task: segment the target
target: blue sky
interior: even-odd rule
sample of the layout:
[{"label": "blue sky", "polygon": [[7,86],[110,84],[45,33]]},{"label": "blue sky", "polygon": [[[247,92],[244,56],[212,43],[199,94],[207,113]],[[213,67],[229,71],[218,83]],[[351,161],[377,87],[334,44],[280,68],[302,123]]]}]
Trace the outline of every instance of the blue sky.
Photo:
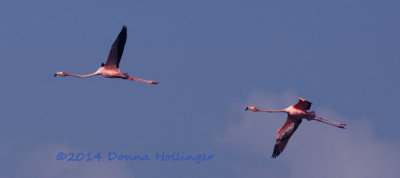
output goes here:
[{"label": "blue sky", "polygon": [[[0,1],[0,58],[1,99],[0,126],[0,177],[250,177],[337,177],[330,170],[342,170],[340,177],[398,177],[400,173],[395,169],[400,165],[399,142],[397,104],[400,98],[399,70],[400,60],[400,24],[398,20],[400,3],[396,1],[278,1],[239,0],[225,1],[76,1],[6,1]],[[275,160],[270,159],[277,130],[285,121],[285,115],[270,115],[243,111],[247,105],[256,105],[264,108],[281,109],[296,102],[298,96],[314,102],[312,109],[325,118],[348,123],[348,129],[341,130],[314,122],[304,122],[296,132],[284,152]],[[215,159],[203,164],[144,162],[60,162],[55,159],[59,151],[92,153],[101,152],[141,153],[174,152],[215,154]],[[86,79],[53,77],[55,71],[79,74],[93,73],[106,58],[111,44],[123,26],[128,26],[128,37],[120,67],[121,71],[140,78],[158,81],[160,85],[150,85],[117,79],[108,79],[98,76]]]}]

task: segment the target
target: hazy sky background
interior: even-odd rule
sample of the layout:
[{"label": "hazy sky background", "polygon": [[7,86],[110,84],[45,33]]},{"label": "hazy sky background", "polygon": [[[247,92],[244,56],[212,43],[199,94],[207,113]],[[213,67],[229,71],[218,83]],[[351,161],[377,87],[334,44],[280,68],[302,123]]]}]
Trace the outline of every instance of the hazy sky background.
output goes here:
[{"label": "hazy sky background", "polygon": [[[265,1],[261,0],[203,1],[167,0],[115,1],[22,1],[1,0],[0,5],[0,67],[0,98],[0,177],[220,177],[400,177],[400,141],[398,110],[400,65],[400,1],[344,1]],[[325,118],[347,123],[349,129],[343,130],[315,122],[303,122],[282,154],[275,160],[271,159],[276,132],[285,122],[286,115],[245,112],[244,108],[249,104],[268,109],[281,109],[296,102],[299,96],[314,102],[312,109]],[[56,153],[61,152],[149,154],[153,155],[157,152],[207,153],[216,155],[212,161],[197,164],[186,162],[126,161],[76,162],[56,161]],[[158,81],[160,85],[151,85],[118,79],[107,79],[100,76],[85,79],[52,77],[56,71],[79,74],[92,73],[106,60],[110,47],[124,24],[128,27],[128,37],[120,67],[121,71],[140,78]]]}]

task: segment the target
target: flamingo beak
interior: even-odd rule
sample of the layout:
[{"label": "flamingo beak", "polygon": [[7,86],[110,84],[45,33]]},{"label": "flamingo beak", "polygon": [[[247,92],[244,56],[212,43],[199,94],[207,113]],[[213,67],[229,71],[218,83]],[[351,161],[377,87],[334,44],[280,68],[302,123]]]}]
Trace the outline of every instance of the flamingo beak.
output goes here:
[{"label": "flamingo beak", "polygon": [[57,75],[63,76],[64,77],[68,75],[64,72],[56,72],[54,75],[55,78]]},{"label": "flamingo beak", "polygon": [[155,81],[151,81],[151,84],[157,84],[159,83]]},{"label": "flamingo beak", "polygon": [[253,106],[249,106],[244,110],[248,111],[246,110],[257,111],[257,108]]}]

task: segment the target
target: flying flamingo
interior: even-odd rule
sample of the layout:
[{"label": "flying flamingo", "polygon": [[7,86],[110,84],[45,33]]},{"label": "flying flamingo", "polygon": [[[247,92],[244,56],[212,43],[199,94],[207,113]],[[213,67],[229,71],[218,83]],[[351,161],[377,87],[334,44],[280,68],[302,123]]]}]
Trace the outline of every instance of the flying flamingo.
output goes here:
[{"label": "flying flamingo", "polygon": [[119,78],[131,80],[141,82],[152,84],[157,84],[159,83],[155,81],[145,80],[129,76],[128,73],[121,73],[119,69],[119,65],[124,49],[127,37],[127,29],[124,25],[121,31],[116,39],[113,43],[110,50],[108,57],[106,61],[106,64],[102,63],[100,67],[99,67],[97,71],[91,74],[85,75],[70,74],[63,72],[56,72],[54,75],[55,78],[58,75],[65,77],[65,76],[84,77],[91,77],[97,75],[102,75],[103,77],[110,78]]},{"label": "flying flamingo", "polygon": [[314,120],[331,125],[343,129],[346,124],[328,120],[323,118],[316,115],[314,111],[307,112],[310,108],[312,103],[303,98],[299,98],[299,101],[295,104],[288,107],[282,110],[265,110],[259,109],[253,106],[249,106],[244,110],[251,110],[255,112],[259,111],[262,112],[286,112],[288,115],[287,119],[285,123],[278,131],[276,140],[273,153],[271,158],[276,158],[284,149],[288,142],[290,138],[296,130],[301,123],[303,118],[309,120],[307,121]]}]

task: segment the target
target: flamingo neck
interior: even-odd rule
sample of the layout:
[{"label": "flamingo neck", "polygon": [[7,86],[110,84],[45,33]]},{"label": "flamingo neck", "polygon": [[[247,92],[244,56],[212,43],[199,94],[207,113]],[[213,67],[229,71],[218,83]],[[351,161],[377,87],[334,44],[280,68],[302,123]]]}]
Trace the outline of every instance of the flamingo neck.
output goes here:
[{"label": "flamingo neck", "polygon": [[85,75],[71,74],[65,74],[68,76],[81,77],[79,78],[91,77],[95,75],[97,75],[97,73],[93,73],[91,74]]},{"label": "flamingo neck", "polygon": [[288,112],[284,110],[267,110],[257,109],[257,111],[266,112],[271,112],[269,113],[278,112]]}]

